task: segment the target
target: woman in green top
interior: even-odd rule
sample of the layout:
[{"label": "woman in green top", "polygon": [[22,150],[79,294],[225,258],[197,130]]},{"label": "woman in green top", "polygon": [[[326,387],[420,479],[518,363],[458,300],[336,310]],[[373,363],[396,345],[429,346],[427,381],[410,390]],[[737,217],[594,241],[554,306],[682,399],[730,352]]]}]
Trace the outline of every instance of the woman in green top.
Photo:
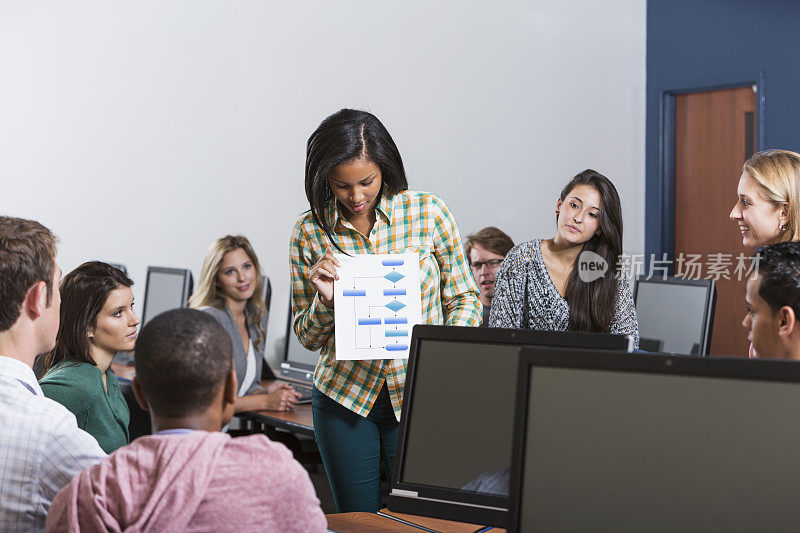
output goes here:
[{"label": "woman in green top", "polygon": [[118,386],[117,378],[109,368],[117,352],[134,350],[139,320],[133,310],[132,281],[120,270],[107,264],[97,261],[84,263],[63,278],[60,289],[61,297],[60,324],[55,347],[45,358],[46,374],[39,383],[46,396],[62,404],[75,415],[79,427],[94,436],[103,450],[108,454],[129,442],[128,426],[130,415],[126,402]]}]

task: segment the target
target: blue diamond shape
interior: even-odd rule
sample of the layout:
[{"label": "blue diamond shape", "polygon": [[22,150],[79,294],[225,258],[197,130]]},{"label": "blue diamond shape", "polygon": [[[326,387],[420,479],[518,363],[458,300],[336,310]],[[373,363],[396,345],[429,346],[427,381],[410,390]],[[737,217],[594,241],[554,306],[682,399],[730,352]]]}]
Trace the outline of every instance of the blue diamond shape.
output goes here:
[{"label": "blue diamond shape", "polygon": [[396,312],[406,306],[404,304],[398,300],[394,300],[385,305],[385,307],[386,307],[395,312]]},{"label": "blue diamond shape", "polygon": [[405,276],[396,271],[392,271],[384,276],[384,277],[393,283],[396,283],[403,278]]}]

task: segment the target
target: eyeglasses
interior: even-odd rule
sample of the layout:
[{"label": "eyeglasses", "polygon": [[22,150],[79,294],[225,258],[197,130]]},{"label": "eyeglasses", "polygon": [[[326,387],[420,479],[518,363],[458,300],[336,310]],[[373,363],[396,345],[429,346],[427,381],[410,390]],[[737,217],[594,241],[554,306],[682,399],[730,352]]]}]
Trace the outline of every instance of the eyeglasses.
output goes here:
[{"label": "eyeglasses", "polygon": [[493,259],[486,261],[478,262],[474,262],[470,265],[473,270],[479,271],[485,266],[492,269],[499,267],[503,261],[502,259]]}]

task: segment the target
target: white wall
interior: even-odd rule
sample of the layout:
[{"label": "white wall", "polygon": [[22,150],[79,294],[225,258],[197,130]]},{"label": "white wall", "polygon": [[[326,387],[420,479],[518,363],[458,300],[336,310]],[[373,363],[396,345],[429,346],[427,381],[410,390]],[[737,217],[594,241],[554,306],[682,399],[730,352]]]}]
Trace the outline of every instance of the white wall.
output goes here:
[{"label": "white wall", "polygon": [[30,1],[0,2],[0,213],[40,219],[61,237],[59,260],[65,273],[88,258],[125,263],[137,284],[135,292],[141,303],[146,265],[190,267],[197,277],[208,244],[224,232],[240,232],[249,235],[275,288],[268,354],[274,362],[285,323],[288,277],[288,239],[292,223],[307,206],[303,189],[305,140],[324,117],[344,106],[370,109],[384,122],[401,150],[412,188],[439,193],[453,209],[463,235],[494,224],[519,241],[553,234],[555,196],[570,177],[589,166],[609,176],[618,187],[624,206],[626,251],[642,252],[644,215],[645,0],[493,1],[461,0],[421,1],[376,0],[208,1]]}]

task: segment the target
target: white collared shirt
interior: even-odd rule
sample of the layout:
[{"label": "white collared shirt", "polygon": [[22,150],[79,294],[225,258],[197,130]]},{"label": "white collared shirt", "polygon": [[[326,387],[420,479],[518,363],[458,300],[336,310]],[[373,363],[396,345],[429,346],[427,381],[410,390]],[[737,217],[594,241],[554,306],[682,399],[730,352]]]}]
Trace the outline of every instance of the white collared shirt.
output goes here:
[{"label": "white collared shirt", "polygon": [[92,436],[78,428],[74,415],[61,405],[43,396],[32,369],[24,363],[10,357],[0,356],[0,531],[7,532],[43,531],[47,512],[53,498],[79,471],[100,461],[106,455]]}]

